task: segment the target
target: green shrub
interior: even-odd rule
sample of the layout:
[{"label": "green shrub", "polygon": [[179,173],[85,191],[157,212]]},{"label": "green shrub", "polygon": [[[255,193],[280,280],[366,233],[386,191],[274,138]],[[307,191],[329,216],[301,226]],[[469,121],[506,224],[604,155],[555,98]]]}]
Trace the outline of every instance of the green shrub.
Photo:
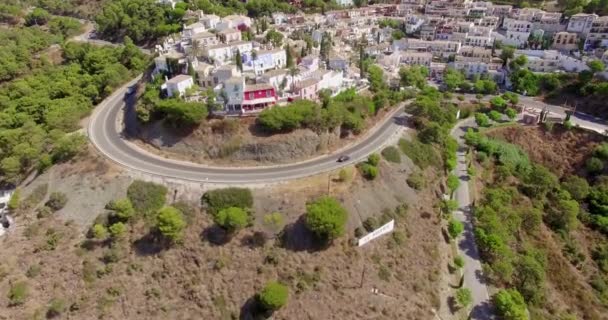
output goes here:
[{"label": "green shrub", "polygon": [[182,239],[183,231],[186,227],[186,223],[181,212],[177,209],[171,206],[167,206],[159,210],[156,217],[157,222],[156,226],[160,233],[172,242],[176,242]]},{"label": "green shrub", "polygon": [[342,235],[344,231],[348,216],[346,211],[336,199],[329,197],[322,197],[307,205],[307,212],[305,218],[306,226],[313,232],[319,236],[328,240],[332,240]]},{"label": "green shrub", "polygon": [[459,306],[463,308],[467,308],[472,302],[472,294],[470,289],[466,288],[459,288],[456,293],[456,300]]},{"label": "green shrub", "polygon": [[363,221],[363,225],[364,229],[368,232],[370,232],[378,228],[379,226],[379,224],[376,218],[374,217],[368,217],[367,219]]},{"label": "green shrub", "polygon": [[602,160],[593,156],[586,161],[585,166],[587,171],[592,174],[602,172],[604,168],[604,164]]},{"label": "green shrub", "polygon": [[529,319],[527,312],[526,304],[524,299],[518,291],[514,289],[507,289],[505,290],[500,290],[493,298],[493,302],[497,310],[497,313],[501,316],[506,320],[525,320]]},{"label": "green shrub", "polygon": [[399,151],[396,147],[392,146],[391,146],[384,148],[381,153],[382,155],[387,161],[395,163],[400,163],[401,161],[401,155]]},{"label": "green shrub", "polygon": [[465,264],[463,257],[459,255],[454,258],[454,265],[459,268],[463,268]]},{"label": "green shrub", "polygon": [[46,206],[50,208],[54,211],[57,211],[61,209],[66,205],[68,200],[67,196],[63,193],[59,192],[54,192],[49,196],[49,200],[45,203]]},{"label": "green shrub", "polygon": [[454,192],[459,186],[460,185],[460,181],[458,177],[457,176],[453,174],[449,174],[446,181],[446,184],[450,192]]},{"label": "green shrub", "polygon": [[278,310],[284,306],[287,302],[289,294],[289,290],[287,286],[275,281],[268,283],[257,296],[257,300],[259,301],[263,308],[267,310],[274,311]]},{"label": "green shrub", "polygon": [[108,228],[111,235],[113,239],[119,239],[124,237],[127,231],[127,227],[124,223],[120,222],[117,222],[113,224]]},{"label": "green shrub", "polygon": [[417,140],[409,141],[404,139],[400,139],[399,146],[403,153],[411,159],[414,163],[416,165],[422,169],[432,166],[438,168],[441,166],[441,160],[437,151],[429,144],[425,144]]},{"label": "green shrub", "polygon": [[416,190],[420,190],[425,187],[425,182],[424,175],[420,172],[413,172],[413,173],[409,175],[406,181],[409,187],[410,187]]},{"label": "green shrub", "polygon": [[214,214],[224,209],[235,207],[243,209],[250,209],[253,205],[253,197],[250,189],[232,187],[230,188],[212,190],[205,193],[202,198],[202,203],[207,206],[210,213]]},{"label": "green shrub", "polygon": [[56,298],[52,300],[51,301],[46,314],[47,318],[55,318],[61,315],[66,310],[65,301],[61,299]]},{"label": "green shrub", "polygon": [[26,282],[20,281],[12,284],[9,290],[8,297],[10,306],[15,306],[22,305],[26,300],[29,294],[28,286]]},{"label": "green shrub", "polygon": [[123,221],[127,221],[132,218],[135,214],[135,210],[131,202],[128,198],[124,198],[126,199],[122,199],[110,202],[107,207],[108,209],[116,211],[115,212],[116,217]]},{"label": "green shrub", "polygon": [[13,210],[14,210],[18,209],[20,204],[21,198],[21,190],[17,188],[13,193],[10,198],[7,204],[8,209]]},{"label": "green shrub", "polygon": [[380,160],[380,156],[376,153],[372,153],[368,158],[367,164],[368,163],[373,166],[377,166],[378,165]]},{"label": "green shrub", "polygon": [[603,143],[597,147],[596,148],[594,151],[594,155],[599,158],[606,160],[608,160],[608,143]]},{"label": "green shrub", "polygon": [[491,110],[488,115],[490,119],[496,122],[500,121],[502,117],[502,114],[499,112],[495,110]]},{"label": "green shrub", "polygon": [[161,185],[150,182],[147,182],[139,180],[135,180],[127,189],[127,197],[138,214],[149,215],[155,213],[164,206],[166,200],[167,188]]},{"label": "green shrub", "polygon": [[451,238],[455,239],[456,238],[464,231],[464,225],[459,221],[452,219],[451,218],[448,224],[448,232]]},{"label": "green shrub", "polygon": [[363,177],[369,180],[373,180],[377,177],[378,173],[378,168],[368,163],[364,163],[357,166],[360,170]]},{"label": "green shrub", "polygon": [[345,168],[342,168],[339,172],[339,179],[341,182],[345,182],[350,180],[352,176],[352,171]]},{"label": "green shrub", "polygon": [[104,225],[100,224],[96,224],[92,227],[91,232],[92,234],[95,239],[102,240],[106,239],[108,235],[108,231]]},{"label": "green shrub", "polygon": [[488,127],[490,126],[490,122],[488,116],[482,113],[475,113],[475,120],[478,126],[483,127]]},{"label": "green shrub", "polygon": [[505,113],[506,116],[511,120],[515,119],[517,115],[517,111],[515,109],[511,108],[506,108]]},{"label": "green shrub", "polygon": [[588,195],[590,191],[589,185],[586,179],[580,177],[575,175],[570,175],[564,179],[564,180],[561,184],[564,189],[575,199],[580,201],[585,199]]},{"label": "green shrub", "polygon": [[238,207],[231,207],[220,210],[214,217],[215,222],[222,227],[232,233],[237,231],[245,227],[249,224],[249,216],[247,212],[243,209]]}]

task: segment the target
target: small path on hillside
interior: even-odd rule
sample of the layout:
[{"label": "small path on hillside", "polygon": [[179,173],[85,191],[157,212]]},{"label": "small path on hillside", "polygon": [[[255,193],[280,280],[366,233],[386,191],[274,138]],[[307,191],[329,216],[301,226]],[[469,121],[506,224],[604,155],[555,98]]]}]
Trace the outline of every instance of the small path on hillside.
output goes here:
[{"label": "small path on hillside", "polygon": [[454,213],[454,218],[464,224],[464,232],[458,239],[458,248],[465,262],[464,269],[464,287],[470,289],[472,294],[472,309],[470,319],[493,319],[492,309],[488,290],[484,276],[478,248],[475,241],[474,233],[472,205],[469,190],[469,176],[467,172],[467,161],[466,156],[468,147],[465,145],[463,137],[469,127],[476,127],[474,119],[468,118],[458,123],[452,132],[452,137],[457,140],[459,147],[457,154],[457,166],[453,172],[460,179],[460,184],[454,194],[454,199],[458,201],[459,207]]}]

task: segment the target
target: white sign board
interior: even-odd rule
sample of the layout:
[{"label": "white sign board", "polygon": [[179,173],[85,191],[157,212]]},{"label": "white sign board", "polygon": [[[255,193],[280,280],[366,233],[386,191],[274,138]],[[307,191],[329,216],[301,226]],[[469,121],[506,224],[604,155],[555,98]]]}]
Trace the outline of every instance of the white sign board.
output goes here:
[{"label": "white sign board", "polygon": [[358,240],[358,246],[362,246],[374,239],[375,239],[385,234],[392,232],[394,229],[394,220],[391,220],[391,221],[363,237]]}]

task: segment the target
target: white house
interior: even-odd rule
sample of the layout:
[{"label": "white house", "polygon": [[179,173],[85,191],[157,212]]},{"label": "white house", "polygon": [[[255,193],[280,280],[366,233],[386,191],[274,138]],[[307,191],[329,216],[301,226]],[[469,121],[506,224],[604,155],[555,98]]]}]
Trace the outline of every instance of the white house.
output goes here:
[{"label": "white house", "polygon": [[190,38],[199,33],[206,32],[207,28],[204,24],[200,22],[198,22],[188,25],[184,25],[182,33],[182,37],[185,38]]},{"label": "white house", "polygon": [[566,30],[566,31],[580,34],[585,35],[591,30],[592,23],[599,17],[595,14],[578,13],[570,17]]},{"label": "white house", "polygon": [[281,92],[286,89],[291,87],[292,80],[287,69],[278,69],[276,70],[271,70],[263,74],[260,78],[260,82],[269,84],[278,89],[278,92]]},{"label": "white house", "polygon": [[249,17],[242,15],[229,15],[222,18],[220,22],[216,25],[215,29],[221,31],[227,29],[238,29],[240,30],[251,27],[253,21]]},{"label": "white house", "polygon": [[329,69],[343,71],[348,69],[349,65],[349,60],[339,55],[330,55],[328,65],[329,65]]},{"label": "white house", "polygon": [[224,43],[228,43],[232,42],[241,41],[242,40],[242,36],[240,31],[236,29],[225,29],[217,33],[218,36],[220,40]]},{"label": "white house", "polygon": [[246,54],[244,58],[244,69],[249,70],[253,70],[256,75],[260,75],[267,70],[280,68],[284,68],[286,65],[286,53],[284,49],[273,49],[275,50],[258,51],[257,56],[254,61],[251,54]]},{"label": "white house", "polygon": [[429,67],[432,61],[433,55],[429,52],[408,51],[400,52],[400,58],[399,60],[400,64],[413,65],[420,65],[424,66]]},{"label": "white house", "polygon": [[[514,46],[518,48],[522,48],[528,40],[530,36],[530,32],[520,32],[507,30],[506,35],[502,40],[501,38],[503,44]],[[495,40],[499,40],[498,36]]]},{"label": "white house", "polygon": [[513,18],[504,18],[502,26],[502,28],[508,31],[517,32],[531,32],[533,27],[533,23],[529,21],[512,19]]},{"label": "white house", "polygon": [[207,29],[215,29],[217,25],[220,21],[221,20],[219,16],[211,14],[207,14],[202,16],[199,20],[199,22],[204,24]]},{"label": "white house", "polygon": [[242,55],[252,51],[253,47],[251,42],[238,41],[225,44],[220,44],[204,48],[202,55],[207,58],[213,60],[213,61],[224,62],[233,58],[238,49]]},{"label": "white house", "polygon": [[191,76],[182,74],[174,77],[170,79],[165,83],[167,95],[168,97],[172,97],[177,96],[181,97],[185,94],[187,89],[188,89],[194,85],[193,79]]},{"label": "white house", "polygon": [[341,6],[345,7],[349,6],[353,6],[354,4],[353,0],[336,0],[336,3]]}]

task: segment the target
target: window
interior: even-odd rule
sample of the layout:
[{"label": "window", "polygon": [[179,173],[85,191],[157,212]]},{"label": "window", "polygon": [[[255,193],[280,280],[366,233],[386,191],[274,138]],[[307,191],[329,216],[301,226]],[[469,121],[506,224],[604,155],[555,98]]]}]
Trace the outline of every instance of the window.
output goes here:
[{"label": "window", "polygon": [[269,89],[268,91],[267,89],[266,96],[271,97],[272,95],[272,90]]},{"label": "window", "polygon": [[249,99],[252,100],[256,97],[255,96],[254,92],[250,92],[249,95]]}]

